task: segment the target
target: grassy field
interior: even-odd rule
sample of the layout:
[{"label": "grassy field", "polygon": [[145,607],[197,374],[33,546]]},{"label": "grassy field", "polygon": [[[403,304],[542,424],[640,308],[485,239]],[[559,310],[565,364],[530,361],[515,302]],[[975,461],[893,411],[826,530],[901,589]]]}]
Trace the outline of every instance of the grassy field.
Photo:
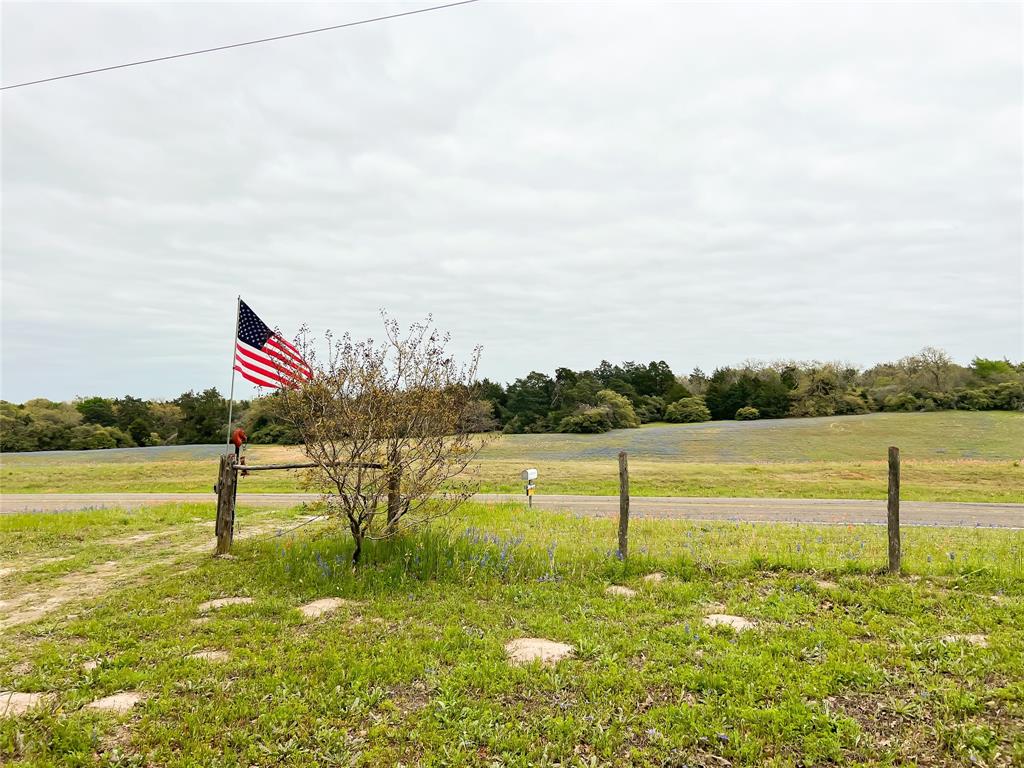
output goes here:
[{"label": "grassy field", "polygon": [[[910,500],[1024,502],[1024,470],[1019,461],[1024,451],[1024,414],[955,412],[920,414],[875,414],[867,416],[751,422],[716,422],[692,425],[654,425],[600,435],[513,435],[497,437],[483,452],[477,465],[482,492],[521,493],[519,472],[528,465],[540,469],[539,493],[617,494],[616,452],[621,448],[630,452],[631,490],[635,495],[837,498],[884,498],[886,486],[885,450],[890,443],[900,445],[903,457],[903,498]],[[179,447],[3,456],[0,485],[5,492],[145,492],[210,490],[215,479],[218,446]],[[302,474],[277,472],[243,478],[241,489],[250,492],[302,490]],[[248,451],[251,463],[300,458],[297,448],[252,446]]]},{"label": "grassy field", "polygon": [[[375,544],[357,573],[346,563],[352,547],[329,523],[316,521],[279,538],[273,532],[301,522],[294,511],[239,511],[240,526],[252,534],[229,561],[210,559],[212,506],[168,506],[125,513],[109,511],[0,517],[1,608],[0,689],[47,694],[44,706],[15,718],[0,718],[0,763],[15,766],[443,765],[456,766],[1024,765],[1024,536],[1018,532],[916,528],[905,531],[906,573],[897,579],[876,573],[886,556],[883,529],[638,521],[631,527],[633,556],[625,565],[613,556],[614,522],[529,512],[520,506],[469,506],[448,523],[395,542]],[[526,636],[572,644],[575,654],[551,667],[510,665],[504,643]],[[141,693],[142,702],[122,716],[86,709],[87,702],[125,691]],[[339,611],[306,621],[295,608],[327,595],[346,599]],[[709,613],[736,614],[756,623],[743,632],[704,626]],[[211,598],[243,596],[253,600],[203,615],[197,605]],[[28,622],[25,608],[64,597]],[[637,590],[633,598],[608,595],[611,583]],[[213,659],[188,658],[196,652],[222,652]]]}]

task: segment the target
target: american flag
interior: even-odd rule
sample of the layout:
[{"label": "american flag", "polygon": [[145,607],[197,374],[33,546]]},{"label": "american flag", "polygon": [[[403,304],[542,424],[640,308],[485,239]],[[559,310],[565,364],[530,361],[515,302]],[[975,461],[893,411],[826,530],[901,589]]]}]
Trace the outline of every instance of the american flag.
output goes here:
[{"label": "american flag", "polygon": [[238,315],[238,331],[235,348],[234,369],[247,380],[259,386],[278,389],[284,387],[293,388],[312,378],[311,369],[296,348],[261,320],[244,301],[239,300]]}]

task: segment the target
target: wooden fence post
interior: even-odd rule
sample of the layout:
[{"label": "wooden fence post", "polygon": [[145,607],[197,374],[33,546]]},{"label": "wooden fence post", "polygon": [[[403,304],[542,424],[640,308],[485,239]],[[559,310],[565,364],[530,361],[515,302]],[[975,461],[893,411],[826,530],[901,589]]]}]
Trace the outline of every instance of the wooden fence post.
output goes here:
[{"label": "wooden fence post", "polygon": [[888,569],[890,573],[897,574],[901,572],[901,539],[899,513],[900,491],[900,453],[898,447],[890,446],[888,450],[888,494],[887,515],[888,537]]},{"label": "wooden fence post", "polygon": [[628,540],[629,506],[630,499],[629,492],[629,483],[627,453],[621,450],[618,455],[619,467],[620,503],[618,537],[618,551],[620,559],[625,560],[628,555]]},{"label": "wooden fence post", "polygon": [[215,554],[219,555],[227,553],[230,549],[233,539],[233,535],[237,473],[234,467],[236,458],[234,452],[221,455],[217,488],[218,494],[216,524],[215,529],[217,537],[217,542]]}]

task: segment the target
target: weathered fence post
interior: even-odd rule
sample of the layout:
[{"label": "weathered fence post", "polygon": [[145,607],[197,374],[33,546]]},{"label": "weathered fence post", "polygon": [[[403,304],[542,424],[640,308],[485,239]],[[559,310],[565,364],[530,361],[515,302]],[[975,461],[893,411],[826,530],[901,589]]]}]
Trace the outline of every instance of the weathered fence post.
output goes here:
[{"label": "weathered fence post", "polygon": [[227,553],[230,549],[233,537],[237,475],[235,468],[235,454],[232,452],[221,455],[217,488],[218,493],[216,523],[215,529],[217,537],[217,542],[215,554],[219,555]]},{"label": "weathered fence post", "polygon": [[629,506],[630,499],[629,492],[629,483],[627,453],[621,450],[618,455],[619,467],[620,503],[618,537],[618,550],[620,559],[625,560],[628,555],[628,540]]},{"label": "weathered fence post", "polygon": [[887,514],[888,536],[888,569],[890,573],[897,574],[901,572],[901,539],[899,513],[900,491],[900,453],[898,447],[891,446],[888,450],[888,497]]}]

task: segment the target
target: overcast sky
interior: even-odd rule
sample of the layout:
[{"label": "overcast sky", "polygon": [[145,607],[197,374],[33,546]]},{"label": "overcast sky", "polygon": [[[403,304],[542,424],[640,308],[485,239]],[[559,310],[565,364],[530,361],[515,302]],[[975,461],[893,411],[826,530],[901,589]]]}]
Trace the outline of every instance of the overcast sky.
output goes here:
[{"label": "overcast sky", "polygon": [[[958,358],[1024,356],[1022,217],[1022,21],[1020,4],[528,4],[482,3],[318,35],[7,91],[2,103],[2,390],[5,400],[98,394],[161,397],[229,383],[235,296],[240,293],[263,319],[291,335],[301,324],[363,336],[379,333],[381,307],[407,323],[432,312],[462,351],[484,345],[482,373],[502,381],[557,366],[592,367],[601,361],[665,359],[677,373],[755,358],[839,359],[867,365],[936,344]],[[420,4],[3,4],[3,84],[424,7]]]}]

